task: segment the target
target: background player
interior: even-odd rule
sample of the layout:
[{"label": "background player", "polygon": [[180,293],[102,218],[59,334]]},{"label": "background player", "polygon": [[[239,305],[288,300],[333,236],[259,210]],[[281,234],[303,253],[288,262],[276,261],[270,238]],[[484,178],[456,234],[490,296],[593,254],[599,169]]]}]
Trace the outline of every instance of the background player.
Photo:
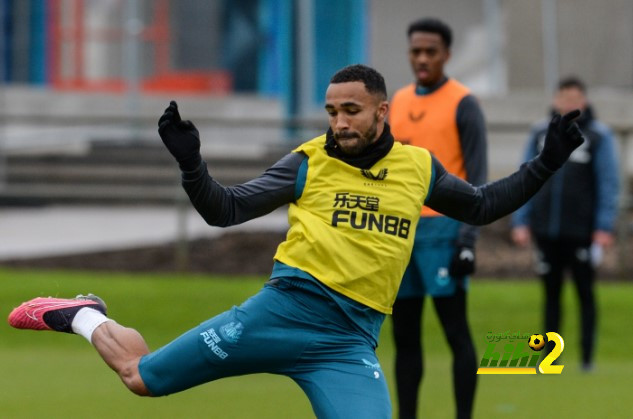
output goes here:
[{"label": "background player", "polygon": [[[423,374],[422,337],[421,329],[424,295],[430,295],[453,355],[453,381],[458,418],[470,418],[475,393],[477,361],[467,319],[466,296],[468,276],[475,271],[475,243],[477,235],[476,227],[456,221],[425,206],[422,210],[410,263],[405,273],[393,311],[393,323],[396,353],[396,381],[400,418],[415,418],[420,384]],[[429,17],[410,23],[408,30],[409,58],[416,82],[397,91],[391,103],[390,122],[394,136],[397,141],[428,149],[450,173],[474,185],[485,184],[487,175],[487,148],[484,116],[476,99],[469,89],[445,74],[444,67],[450,57],[452,31],[444,22]]]}]

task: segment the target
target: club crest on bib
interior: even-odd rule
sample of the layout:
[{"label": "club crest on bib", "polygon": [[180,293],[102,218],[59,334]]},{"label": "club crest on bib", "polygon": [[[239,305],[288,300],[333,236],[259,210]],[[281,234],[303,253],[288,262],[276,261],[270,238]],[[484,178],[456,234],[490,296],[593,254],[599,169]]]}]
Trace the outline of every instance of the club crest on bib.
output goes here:
[{"label": "club crest on bib", "polygon": [[388,174],[388,168],[384,168],[379,170],[377,174],[372,173],[370,170],[366,169],[361,169],[361,174],[365,177],[372,180],[385,180]]}]

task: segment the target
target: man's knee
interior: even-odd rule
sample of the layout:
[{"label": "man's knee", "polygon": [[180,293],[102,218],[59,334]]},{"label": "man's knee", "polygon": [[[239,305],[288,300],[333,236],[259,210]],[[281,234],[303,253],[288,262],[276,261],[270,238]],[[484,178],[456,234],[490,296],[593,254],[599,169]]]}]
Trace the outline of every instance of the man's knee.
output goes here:
[{"label": "man's knee", "polygon": [[146,387],[144,382],[139,372],[138,367],[138,361],[130,362],[118,371],[119,376],[128,389],[135,394],[141,396],[153,396]]}]

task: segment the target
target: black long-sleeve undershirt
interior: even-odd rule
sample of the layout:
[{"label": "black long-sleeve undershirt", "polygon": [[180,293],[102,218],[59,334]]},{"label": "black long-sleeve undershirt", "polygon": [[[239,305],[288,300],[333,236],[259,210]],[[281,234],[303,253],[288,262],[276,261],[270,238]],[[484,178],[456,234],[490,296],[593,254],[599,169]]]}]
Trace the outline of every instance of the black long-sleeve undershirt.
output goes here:
[{"label": "black long-sleeve undershirt", "polygon": [[196,171],[190,172],[183,172],[182,185],[195,208],[209,225],[224,227],[242,223],[269,213],[278,208],[295,200],[295,186],[300,166],[305,156],[298,153],[289,153],[268,169],[258,177],[240,185],[225,187],[216,182],[207,172],[206,164],[202,163]]},{"label": "black long-sleeve undershirt", "polygon": [[522,165],[518,171],[505,178],[476,187],[447,172],[442,166],[437,159],[433,158],[433,163],[436,179],[430,195],[425,202],[427,206],[447,216],[472,225],[484,225],[492,222],[514,211],[533,196],[553,173],[543,165],[538,157]]},{"label": "black long-sleeve undershirt", "polygon": [[[225,187],[216,182],[208,173],[204,162],[194,172],[183,172],[182,184],[195,208],[209,225],[224,227],[241,223],[266,214],[296,199],[296,185],[301,164],[307,157],[300,153],[289,153],[255,179],[240,185]],[[426,205],[443,214],[469,224],[476,225],[487,224],[512,212],[529,200],[553,173],[537,157],[521,166],[517,172],[505,178],[476,187],[448,173],[437,159],[432,159],[433,169],[435,174],[431,192],[426,201]]]},{"label": "black long-sleeve undershirt", "polygon": [[[462,153],[465,172],[466,175],[465,180],[472,185],[479,186],[485,184],[487,181],[488,166],[487,161],[487,146],[485,122],[484,116],[478,101],[474,96],[469,94],[463,97],[458,105],[456,113],[456,121]],[[468,224],[462,224],[460,227],[457,241],[457,245],[474,246],[478,233],[478,228]]]}]

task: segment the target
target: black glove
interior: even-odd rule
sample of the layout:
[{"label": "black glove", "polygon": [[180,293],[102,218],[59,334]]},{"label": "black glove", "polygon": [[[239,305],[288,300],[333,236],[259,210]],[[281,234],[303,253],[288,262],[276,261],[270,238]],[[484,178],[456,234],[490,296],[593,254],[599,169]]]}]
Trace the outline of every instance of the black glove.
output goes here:
[{"label": "black glove", "polygon": [[471,274],[475,272],[475,253],[473,248],[465,246],[458,246],[453,256],[449,268],[449,274],[451,277],[458,278]]},{"label": "black glove", "polygon": [[187,120],[183,121],[180,116],[177,103],[172,100],[158,122],[159,127],[158,132],[163,142],[169,151],[177,160],[182,171],[193,171],[197,169],[201,162],[199,132],[193,123]]},{"label": "black glove", "polygon": [[578,125],[573,120],[579,116],[581,112],[576,110],[568,113],[563,116],[556,114],[550,121],[543,149],[540,154],[540,159],[547,168],[553,171],[558,170],[567,160],[573,151],[583,143],[584,139],[583,134]]}]

